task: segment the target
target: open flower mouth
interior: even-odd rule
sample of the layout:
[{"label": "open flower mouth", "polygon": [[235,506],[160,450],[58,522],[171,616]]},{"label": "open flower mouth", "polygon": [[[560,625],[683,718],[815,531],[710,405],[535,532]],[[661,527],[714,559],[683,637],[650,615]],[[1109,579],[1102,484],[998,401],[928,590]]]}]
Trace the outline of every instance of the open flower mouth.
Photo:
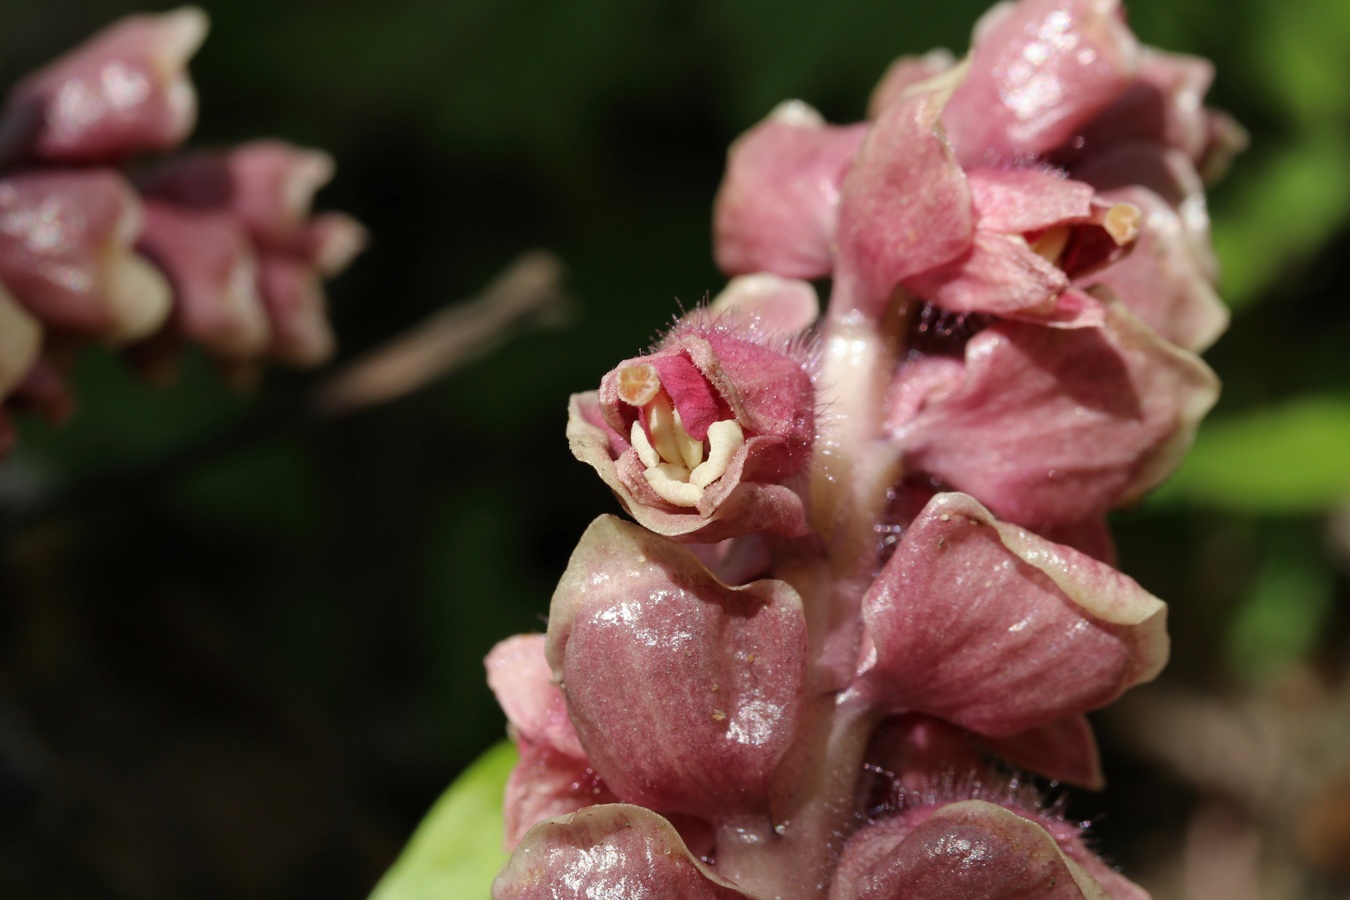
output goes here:
[{"label": "open flower mouth", "polygon": [[737,452],[745,442],[744,430],[734,419],[716,420],[707,426],[705,439],[699,439],[690,434],[669,395],[662,385],[658,370],[652,364],[641,363],[622,367],[618,373],[618,393],[622,401],[639,409],[640,413],[631,426],[630,441],[645,469],[644,476],[654,491],[663,499],[676,506],[696,507],[702,499],[705,489],[725,474]]}]

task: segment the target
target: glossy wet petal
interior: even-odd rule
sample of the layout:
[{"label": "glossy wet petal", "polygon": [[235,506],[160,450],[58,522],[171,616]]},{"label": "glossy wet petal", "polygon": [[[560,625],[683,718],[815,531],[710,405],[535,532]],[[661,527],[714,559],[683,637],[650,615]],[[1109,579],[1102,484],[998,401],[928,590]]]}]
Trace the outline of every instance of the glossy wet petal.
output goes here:
[{"label": "glossy wet petal", "polygon": [[585,533],[555,593],[550,612],[547,658],[566,696],[571,719],[594,767],[620,798],[654,808],[713,818],[766,807],[770,776],[792,738],[799,705],[806,651],[805,623],[798,594],[783,582],[761,580],[736,589],[718,582],[687,549],[613,517],[601,517]]}]

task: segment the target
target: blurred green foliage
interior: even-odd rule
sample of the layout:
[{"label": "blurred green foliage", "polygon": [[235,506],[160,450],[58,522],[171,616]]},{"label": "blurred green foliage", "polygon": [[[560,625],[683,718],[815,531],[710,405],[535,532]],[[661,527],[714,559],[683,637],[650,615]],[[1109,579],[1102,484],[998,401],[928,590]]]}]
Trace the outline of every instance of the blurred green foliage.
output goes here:
[{"label": "blurred green foliage", "polygon": [[[365,895],[444,784],[503,733],[503,720],[482,681],[481,658],[498,638],[542,627],[552,587],[584,525],[614,501],[567,452],[562,434],[567,394],[594,385],[613,360],[629,356],[678,310],[721,286],[709,253],[709,214],[728,143],[783,98],[802,97],[836,121],[860,117],[873,82],[894,55],[945,45],[960,51],[983,0],[924,5],[804,0],[223,0],[206,4],[215,27],[193,68],[204,108],[195,143],[222,143],[270,133],[332,150],[340,173],[320,204],[351,211],[373,229],[373,247],[333,288],[334,315],[348,358],[476,290],[522,249],[543,244],[564,256],[584,312],[571,329],[531,333],[421,394],[347,420],[316,424],[291,415],[315,377],[275,372],[249,397],[231,392],[194,356],[170,390],[146,392],[106,353],[88,352],[76,379],[81,408],[67,428],[25,422],[20,451],[0,468],[0,501],[8,515],[0,676],[0,796],[14,811],[0,831],[0,893],[123,897]],[[1213,686],[1273,677],[1283,666],[1345,652],[1347,575],[1323,545],[1321,517],[1350,498],[1350,279],[1345,242],[1350,232],[1350,6],[1341,0],[1140,0],[1130,6],[1135,30],[1157,46],[1213,57],[1220,73],[1210,99],[1249,127],[1254,143],[1210,199],[1234,326],[1208,357],[1227,389],[1177,482],[1115,522],[1125,570],[1172,604],[1173,680]],[[55,0],[0,6],[0,82],[7,83],[134,5],[126,0]],[[1150,820],[1122,791],[1099,832],[1118,861],[1133,861],[1130,829]],[[477,810],[456,825],[457,792],[425,828],[496,827]],[[503,758],[468,775],[476,793]]]}]

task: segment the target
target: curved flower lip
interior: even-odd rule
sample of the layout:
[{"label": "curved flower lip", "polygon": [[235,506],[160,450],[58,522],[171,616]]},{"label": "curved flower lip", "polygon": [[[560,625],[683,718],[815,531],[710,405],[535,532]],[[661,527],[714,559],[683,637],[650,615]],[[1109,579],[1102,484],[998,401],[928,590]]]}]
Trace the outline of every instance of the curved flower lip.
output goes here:
[{"label": "curved flower lip", "polygon": [[1165,663],[1168,651],[1165,605],[1118,571],[1067,547],[1051,543],[1022,528],[998,521],[984,506],[964,494],[938,493],[911,525],[861,604],[870,646],[859,666],[859,687],[865,697],[891,713],[922,712],[987,736],[1006,737],[1106,705],[1131,686],[1153,679]]},{"label": "curved flower lip", "polygon": [[27,170],[0,179],[0,275],[16,300],[50,327],[119,343],[141,338],[159,328],[171,310],[169,287],[159,272],[133,252],[133,245],[143,228],[144,210],[134,191],[120,174],[110,169],[83,170]]},{"label": "curved flower lip", "polygon": [[712,819],[767,809],[771,777],[793,737],[806,665],[806,625],[799,595],[784,582],[765,580],[734,588],[719,582],[686,548],[612,516],[599,517],[583,536],[554,595],[550,610],[546,657],[562,689],[573,726],[596,771],[619,798],[653,808]]},{"label": "curved flower lip", "polygon": [[920,56],[904,55],[893,61],[873,90],[868,102],[868,119],[877,119],[887,108],[903,98],[912,90],[936,77],[940,76],[954,68],[958,64],[950,51],[939,48]]},{"label": "curved flower lip", "polygon": [[918,816],[904,815],[867,825],[848,841],[829,895],[830,900],[910,900],[914,898],[980,897],[989,900],[1022,900],[1029,897],[1073,900],[1147,900],[1147,893],[1113,871],[1083,847],[1078,836],[1053,836],[1043,823],[986,800],[974,799],[950,803],[931,810],[922,821],[910,822]]},{"label": "curved flower lip", "polygon": [[685,900],[755,900],[753,895],[745,893],[694,858],[670,821],[647,809],[624,803],[597,806],[542,822],[528,832],[492,886],[492,900],[594,900],[598,898],[681,898]]},{"label": "curved flower lip", "polygon": [[868,129],[868,125],[828,126],[815,109],[800,101],[790,101],[777,106],[766,119],[738,138],[729,150],[727,170],[714,203],[714,246],[717,266],[730,275],[766,271],[793,278],[817,278],[829,274],[833,266],[833,245],[838,213],[840,183]]},{"label": "curved flower lip", "polygon": [[1039,157],[1065,143],[1127,90],[1139,68],[1139,46],[1124,21],[1118,0],[1024,0],[984,19],[977,28],[967,74],[943,112],[943,124],[959,158],[965,165]]},{"label": "curved flower lip", "polygon": [[[904,452],[907,468],[928,473],[954,488],[978,497],[1001,517],[1034,527],[1085,521],[1142,496],[1170,475],[1192,440],[1198,423],[1217,397],[1218,379],[1197,357],[1161,339],[1115,301],[1098,305],[1105,318],[1101,325],[1067,329],[1004,321],[978,332],[966,345],[963,370],[947,365],[936,379],[926,366],[902,366],[893,396],[898,399],[886,427]],[[929,381],[905,392],[904,383],[917,378]]]},{"label": "curved flower lip", "polygon": [[184,67],[205,38],[209,25],[206,14],[196,7],[184,7],[166,14],[129,16],[117,22],[16,85],[9,94],[0,128],[0,157],[78,164],[117,161],[142,152],[171,149],[181,142],[196,124],[196,93]]}]

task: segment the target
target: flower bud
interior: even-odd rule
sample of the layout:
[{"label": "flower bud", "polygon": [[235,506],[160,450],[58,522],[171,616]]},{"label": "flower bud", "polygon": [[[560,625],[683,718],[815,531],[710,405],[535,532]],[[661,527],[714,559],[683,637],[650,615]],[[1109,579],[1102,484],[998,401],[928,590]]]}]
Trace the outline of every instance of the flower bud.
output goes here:
[{"label": "flower bud", "polygon": [[17,84],[10,92],[0,124],[0,156],[66,164],[117,162],[138,153],[171,149],[185,138],[196,122],[196,93],[184,67],[203,41],[209,26],[206,15],[194,6],[159,15],[141,15],[124,18]]}]

